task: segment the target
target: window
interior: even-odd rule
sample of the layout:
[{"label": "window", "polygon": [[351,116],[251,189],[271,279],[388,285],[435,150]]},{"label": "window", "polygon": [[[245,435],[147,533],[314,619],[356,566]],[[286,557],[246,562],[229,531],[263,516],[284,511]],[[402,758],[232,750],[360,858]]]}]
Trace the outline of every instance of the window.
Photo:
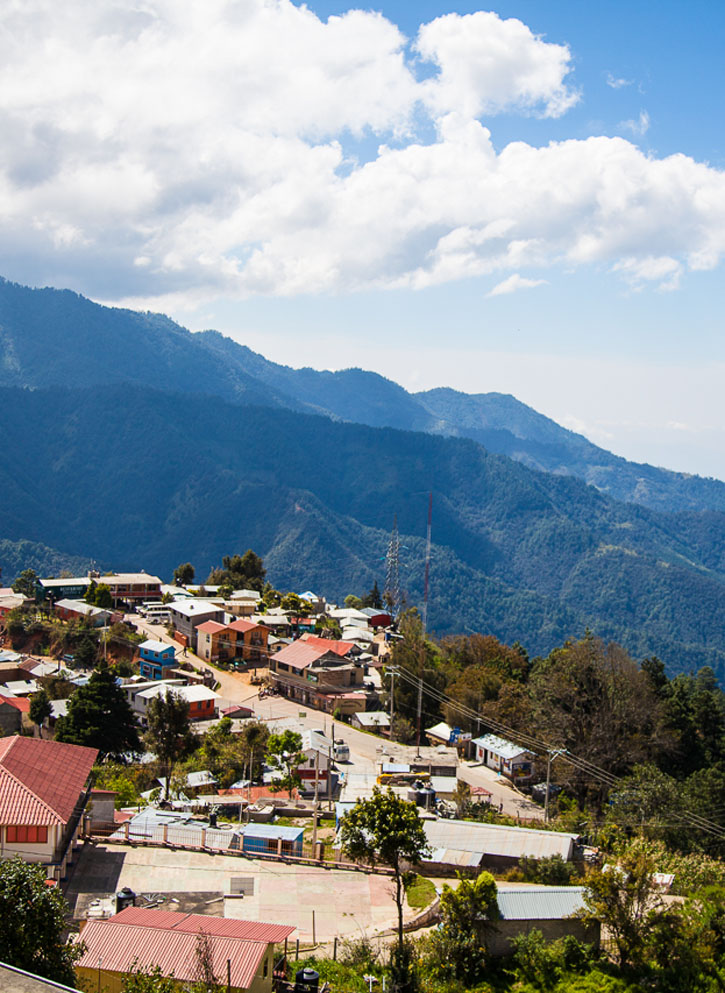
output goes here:
[{"label": "window", "polygon": [[6,829],[6,839],[7,843],[35,843],[46,844],[48,840],[48,830],[47,826],[17,826],[9,825]]}]

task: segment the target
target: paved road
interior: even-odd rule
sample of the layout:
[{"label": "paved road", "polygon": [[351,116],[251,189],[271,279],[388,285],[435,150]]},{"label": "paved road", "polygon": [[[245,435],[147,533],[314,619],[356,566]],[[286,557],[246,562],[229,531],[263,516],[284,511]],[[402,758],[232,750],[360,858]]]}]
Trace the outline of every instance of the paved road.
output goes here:
[{"label": "paved road", "polygon": [[[214,670],[223,706],[233,703],[242,703],[252,708],[256,716],[268,722],[292,721],[299,730],[320,729],[326,734],[331,734],[333,722],[335,739],[345,741],[351,749],[351,762],[338,765],[340,770],[348,773],[369,775],[375,771],[383,755],[388,756],[392,762],[410,763],[417,754],[416,747],[393,743],[372,734],[359,731],[346,724],[336,722],[328,715],[277,695],[259,698],[257,688],[251,685],[248,674]],[[543,809],[518,791],[494,771],[476,763],[460,762],[458,776],[472,786],[481,786],[492,794],[491,802],[509,816],[527,819],[543,820]],[[172,644],[176,644],[167,634],[164,625],[149,624],[137,615],[128,615],[140,631],[157,640]],[[192,664],[196,669],[204,670],[208,668],[205,662],[188,650],[185,657],[181,647],[177,645],[177,659]],[[421,748],[421,754],[426,757],[435,755],[430,748]]]}]

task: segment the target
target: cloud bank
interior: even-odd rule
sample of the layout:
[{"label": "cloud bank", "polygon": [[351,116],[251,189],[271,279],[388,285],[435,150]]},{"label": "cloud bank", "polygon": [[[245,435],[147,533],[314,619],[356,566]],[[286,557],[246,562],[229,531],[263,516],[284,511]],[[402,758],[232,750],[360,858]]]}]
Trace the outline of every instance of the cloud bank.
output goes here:
[{"label": "cloud bank", "polygon": [[523,22],[483,12],[438,17],[409,39],[380,14],[356,10],[322,21],[311,10],[284,0],[117,0],[26,0],[2,6],[0,25],[0,273],[24,272],[28,281],[66,283],[105,300],[190,305],[218,295],[329,293],[375,288],[419,288],[473,276],[515,274],[528,267],[602,265],[631,284],[673,287],[684,272],[717,266],[725,246],[725,175],[684,155],[654,159],[620,136],[565,141],[538,148],[518,141],[496,151],[488,125],[501,112],[558,118],[578,101],[569,48],[538,38]]}]

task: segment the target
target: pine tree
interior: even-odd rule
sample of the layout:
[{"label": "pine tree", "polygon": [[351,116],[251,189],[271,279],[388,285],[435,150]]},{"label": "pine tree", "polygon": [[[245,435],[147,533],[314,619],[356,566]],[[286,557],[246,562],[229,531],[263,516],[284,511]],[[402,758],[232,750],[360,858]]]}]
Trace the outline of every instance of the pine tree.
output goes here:
[{"label": "pine tree", "polygon": [[107,666],[103,665],[93,672],[87,685],[76,690],[69,700],[67,716],[58,720],[55,740],[97,748],[103,757],[110,756],[116,757],[128,752],[139,752],[141,748],[135,717],[121,687],[116,682]]}]

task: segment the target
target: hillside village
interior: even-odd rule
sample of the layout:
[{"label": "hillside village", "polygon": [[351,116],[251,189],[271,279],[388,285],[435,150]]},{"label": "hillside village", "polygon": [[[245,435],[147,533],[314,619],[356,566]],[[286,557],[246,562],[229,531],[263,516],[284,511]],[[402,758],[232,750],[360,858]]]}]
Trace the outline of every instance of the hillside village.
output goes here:
[{"label": "hillside village", "polygon": [[[499,973],[503,962],[520,961],[533,932],[558,963],[563,941],[587,950],[587,961],[627,965],[592,878],[614,864],[645,867],[648,914],[680,903],[692,881],[686,843],[662,844],[663,832],[635,835],[613,788],[612,763],[598,765],[563,748],[541,747],[531,727],[509,727],[498,711],[479,709],[470,693],[434,706],[442,691],[416,611],[396,613],[376,588],[339,606],[312,592],[280,593],[265,582],[261,559],[230,558],[221,583],[194,584],[191,567],[180,567],[171,584],[144,572],[45,578],[26,571],[0,593],[0,828],[2,859],[30,862],[67,902],[76,989],[121,992],[155,971],[181,984],[206,981],[215,989],[313,993],[321,987],[362,990],[379,980],[405,990],[409,971],[395,957],[416,940],[430,989]],[[382,821],[404,816],[418,844],[403,858],[363,850],[372,828],[353,834],[356,817],[392,802]],[[476,903],[476,968],[464,977],[440,942],[455,939],[456,896]],[[464,672],[502,671],[503,659],[519,693],[516,669],[529,664],[521,650],[498,645],[495,663],[483,661]],[[716,821],[692,814],[711,854],[722,854],[724,832]],[[698,879],[725,884],[724,863],[702,854]],[[603,784],[611,789],[619,829],[605,809],[597,826],[593,820]],[[641,843],[656,840],[644,862]]]}]

